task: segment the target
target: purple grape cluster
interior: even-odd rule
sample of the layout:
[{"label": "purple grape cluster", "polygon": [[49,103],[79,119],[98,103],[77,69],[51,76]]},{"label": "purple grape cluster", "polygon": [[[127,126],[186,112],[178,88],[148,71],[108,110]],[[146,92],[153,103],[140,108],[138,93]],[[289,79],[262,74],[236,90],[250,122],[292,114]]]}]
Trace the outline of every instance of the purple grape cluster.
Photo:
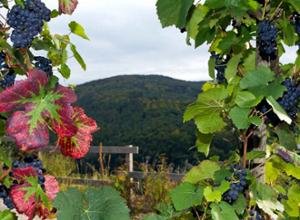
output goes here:
[{"label": "purple grape cluster", "polygon": [[222,56],[213,52],[211,53],[211,57],[215,59],[215,69],[217,74],[216,75],[216,79],[218,83],[224,83],[226,82],[225,73],[226,67],[229,60],[228,56]]},{"label": "purple grape cluster", "polygon": [[46,7],[44,3],[39,0],[26,0],[25,3],[24,8],[18,5],[14,5],[7,15],[7,23],[14,29],[10,37],[13,43],[14,47],[19,48],[24,48],[29,47],[34,37],[38,35],[42,31],[43,21],[49,21],[50,19],[51,11]]},{"label": "purple grape cluster", "polygon": [[1,52],[0,53],[0,87],[4,89],[9,87],[13,85],[15,81],[16,75],[14,71],[6,64],[5,57],[6,56],[5,53]]},{"label": "purple grape cluster", "polygon": [[12,209],[14,208],[14,205],[10,196],[9,195],[9,189],[4,185],[0,184],[0,198],[3,199],[4,206],[5,204],[7,208]]},{"label": "purple grape cluster", "polygon": [[45,72],[48,76],[52,76],[53,74],[52,66],[52,62],[48,59],[44,57],[40,56],[35,56],[34,59],[34,63],[35,67]]},{"label": "purple grape cluster", "polygon": [[274,60],[276,59],[277,55],[277,42],[276,40],[278,31],[277,30],[276,26],[269,21],[268,20],[264,20],[259,23],[258,28],[258,35],[257,39],[259,47],[259,52],[262,59],[267,61]]},{"label": "purple grape cluster", "polygon": [[244,192],[247,187],[247,181],[246,179],[247,173],[246,169],[244,169],[239,165],[234,165],[230,167],[233,174],[232,176],[227,178],[227,180],[231,182],[230,185],[230,189],[226,192],[225,192],[223,196],[223,200],[229,202],[227,203],[232,203],[238,199],[239,193],[240,193]]},{"label": "purple grape cluster", "polygon": [[283,84],[286,88],[287,90],[284,94],[282,98],[278,99],[278,103],[282,106],[291,118],[295,119],[297,115],[299,109],[298,108],[298,104],[300,100],[300,86],[296,84],[290,79],[286,79]]}]

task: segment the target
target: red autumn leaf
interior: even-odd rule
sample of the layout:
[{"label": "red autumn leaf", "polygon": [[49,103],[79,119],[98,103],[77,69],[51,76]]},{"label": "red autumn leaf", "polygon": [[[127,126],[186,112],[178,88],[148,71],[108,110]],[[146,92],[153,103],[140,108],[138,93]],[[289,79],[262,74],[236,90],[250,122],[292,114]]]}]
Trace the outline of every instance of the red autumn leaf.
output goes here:
[{"label": "red autumn leaf", "polygon": [[18,213],[27,215],[28,216],[28,220],[32,220],[34,218],[36,209],[36,203],[35,199],[33,195],[31,196],[26,200],[25,201],[25,197],[26,191],[25,193],[24,187],[28,186],[28,184],[23,184],[21,185],[16,185],[12,186],[10,193],[10,196],[18,212]]},{"label": "red autumn leaf", "polygon": [[53,201],[54,200],[56,196],[59,191],[59,184],[55,177],[50,175],[45,175],[44,178],[45,176],[45,181],[44,183],[45,187],[45,191],[48,198]]},{"label": "red autumn leaf", "polygon": [[54,120],[52,120],[51,126],[56,133],[60,136],[69,137],[73,136],[77,132],[77,128],[72,119],[73,109],[71,105],[69,105],[65,104],[65,105],[60,106],[60,108],[58,111],[58,112],[60,116],[60,121]]},{"label": "red autumn leaf", "polygon": [[24,111],[18,111],[14,113],[13,113],[11,117],[9,119],[8,118],[6,131],[9,136],[14,139],[17,145],[21,150],[25,151],[34,150],[43,147],[47,146],[49,143],[49,132],[46,124],[40,123],[31,131],[30,132],[29,120],[30,122],[30,117],[26,115],[28,113]]},{"label": "red autumn leaf", "polygon": [[39,94],[40,88],[44,86],[48,83],[48,79],[46,75],[42,71],[34,69],[28,73],[29,77],[25,80],[19,81],[13,86],[8,88],[0,93],[0,112],[10,112],[15,110],[25,105],[24,101],[29,98]]},{"label": "red autumn leaf", "polygon": [[78,2],[77,0],[59,0],[59,11],[60,13],[69,14],[71,15],[73,13],[77,6]]},{"label": "red autumn leaf", "polygon": [[35,168],[30,166],[28,167],[18,168],[14,168],[12,171],[13,177],[19,180],[25,181],[26,179],[26,177],[33,176],[37,176],[37,172]]},{"label": "red autumn leaf", "polygon": [[[49,122],[56,132],[64,136],[70,137],[76,134],[77,128],[71,119],[72,113],[71,104],[75,102],[77,98],[76,95],[72,89],[62,86],[57,86],[54,88],[47,86],[49,82],[45,72],[34,69],[28,72],[28,78],[18,82],[13,86],[0,93],[0,112],[10,112],[24,110],[23,112],[14,113],[8,122],[7,129],[8,135],[15,139],[17,143],[22,150],[33,150],[47,145],[49,140],[48,135],[47,123]],[[14,123],[19,121],[20,119],[21,123]]]},{"label": "red autumn leaf", "polygon": [[58,144],[60,148],[62,153],[67,156],[69,156],[76,159],[84,157],[88,152],[90,148],[90,144],[92,140],[92,136],[91,134],[97,130],[97,125],[95,121],[87,116],[85,114],[83,109],[78,107],[74,107],[74,110],[72,118],[74,123],[77,127],[78,128],[77,132],[74,136],[70,137],[59,136],[58,139]]}]

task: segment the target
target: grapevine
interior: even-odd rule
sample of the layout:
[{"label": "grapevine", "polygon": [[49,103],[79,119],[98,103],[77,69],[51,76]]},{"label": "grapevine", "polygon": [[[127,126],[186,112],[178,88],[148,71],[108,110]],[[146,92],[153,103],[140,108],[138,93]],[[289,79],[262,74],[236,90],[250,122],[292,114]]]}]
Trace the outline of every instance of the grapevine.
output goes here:
[{"label": "grapevine", "polygon": [[[197,130],[197,138],[196,145],[199,152],[207,158],[189,171],[185,176],[182,184],[171,191],[172,203],[174,210],[179,216],[183,213],[187,215],[189,210],[196,219],[251,219],[255,220],[266,219],[288,219],[299,218],[299,201],[296,190],[300,190],[299,177],[295,172],[300,169],[299,142],[299,87],[300,57],[298,50],[296,61],[286,64],[280,63],[282,56],[285,52],[285,46],[298,46],[300,33],[299,2],[285,1],[267,1],[261,0],[251,1],[215,1],[209,0],[196,2],[190,1],[180,1],[158,0],[156,5],[158,16],[163,27],[173,26],[186,31],[188,45],[194,44],[196,48],[204,44],[208,44],[211,55],[208,65],[209,75],[212,80],[204,84],[201,92],[195,101],[187,107],[184,116],[184,122],[194,120]],[[241,140],[231,156],[223,161],[219,161],[212,154],[210,149],[215,140],[215,135],[230,130]],[[187,191],[196,197],[186,195]],[[174,13],[170,13],[172,7]]]}]

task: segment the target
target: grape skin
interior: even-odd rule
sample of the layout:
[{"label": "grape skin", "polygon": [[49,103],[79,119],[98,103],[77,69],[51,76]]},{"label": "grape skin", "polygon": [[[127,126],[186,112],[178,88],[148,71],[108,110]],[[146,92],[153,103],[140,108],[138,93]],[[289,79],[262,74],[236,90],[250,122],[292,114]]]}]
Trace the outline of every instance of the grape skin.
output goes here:
[{"label": "grape skin", "polygon": [[259,48],[259,52],[262,59],[268,61],[275,60],[277,57],[277,40],[276,42],[277,34],[277,30],[276,26],[271,23],[270,21],[264,20],[259,23],[258,28],[258,35],[257,39]]}]

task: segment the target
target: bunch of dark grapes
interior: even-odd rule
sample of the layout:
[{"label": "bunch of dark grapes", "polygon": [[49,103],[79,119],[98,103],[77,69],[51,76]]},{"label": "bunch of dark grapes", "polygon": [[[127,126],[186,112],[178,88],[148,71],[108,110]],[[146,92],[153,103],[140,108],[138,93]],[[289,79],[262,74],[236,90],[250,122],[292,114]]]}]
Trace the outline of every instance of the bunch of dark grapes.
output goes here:
[{"label": "bunch of dark grapes", "polygon": [[5,186],[1,184],[0,185],[0,198],[3,199],[4,206],[5,204],[7,208],[12,209],[14,208],[14,204],[13,204],[12,200],[9,195],[9,189]]},{"label": "bunch of dark grapes", "polygon": [[52,66],[52,62],[48,59],[44,57],[40,56],[35,56],[34,59],[34,63],[35,67],[45,72],[48,76],[52,76],[53,75]]},{"label": "bunch of dark grapes", "polygon": [[35,169],[37,173],[38,177],[38,181],[42,188],[44,188],[44,184],[45,180],[44,175],[45,170],[44,170],[42,162],[34,155],[35,156],[27,156],[21,161],[17,160],[13,161],[12,166],[13,169],[31,167]]},{"label": "bunch of dark grapes", "polygon": [[230,189],[226,192],[224,193],[223,197],[224,201],[227,201],[228,203],[232,203],[237,200],[239,193],[243,193],[247,187],[247,181],[246,179],[247,173],[246,169],[244,169],[239,165],[234,165],[231,167],[231,171],[233,172],[233,175],[230,177],[226,179],[231,182],[230,187]]},{"label": "bunch of dark grapes", "polygon": [[25,3],[24,8],[18,5],[14,5],[7,15],[7,23],[15,30],[13,30],[10,38],[13,43],[14,47],[19,48],[24,48],[28,47],[31,43],[34,37],[38,35],[42,31],[43,21],[49,21],[50,19],[51,11],[46,7],[44,3],[39,0],[26,0]]},{"label": "bunch of dark grapes", "polygon": [[263,217],[259,211],[255,209],[251,209],[249,212],[250,218],[250,220],[263,220]]},{"label": "bunch of dark grapes", "polygon": [[15,75],[14,71],[10,68],[9,67],[6,63],[5,58],[5,53],[1,52],[0,53],[0,87],[2,87],[4,89],[9,87],[13,85],[14,84],[16,75]]},{"label": "bunch of dark grapes", "polygon": [[229,59],[228,56],[222,56],[213,52],[212,54],[211,52],[211,57],[215,59],[215,67],[216,73],[217,71],[216,78],[218,83],[224,83],[226,82],[225,73],[226,67]]},{"label": "bunch of dark grapes", "polygon": [[278,99],[278,103],[282,106],[291,118],[294,119],[297,117],[298,108],[298,104],[300,100],[300,86],[296,84],[290,79],[286,79],[283,84],[286,88],[287,90],[284,94],[282,98]]},{"label": "bunch of dark grapes", "polygon": [[276,40],[277,36],[277,30],[276,26],[269,21],[265,20],[259,23],[258,28],[258,37],[257,39],[259,47],[259,52],[262,59],[267,61],[274,60],[276,59],[277,55],[277,44]]}]

